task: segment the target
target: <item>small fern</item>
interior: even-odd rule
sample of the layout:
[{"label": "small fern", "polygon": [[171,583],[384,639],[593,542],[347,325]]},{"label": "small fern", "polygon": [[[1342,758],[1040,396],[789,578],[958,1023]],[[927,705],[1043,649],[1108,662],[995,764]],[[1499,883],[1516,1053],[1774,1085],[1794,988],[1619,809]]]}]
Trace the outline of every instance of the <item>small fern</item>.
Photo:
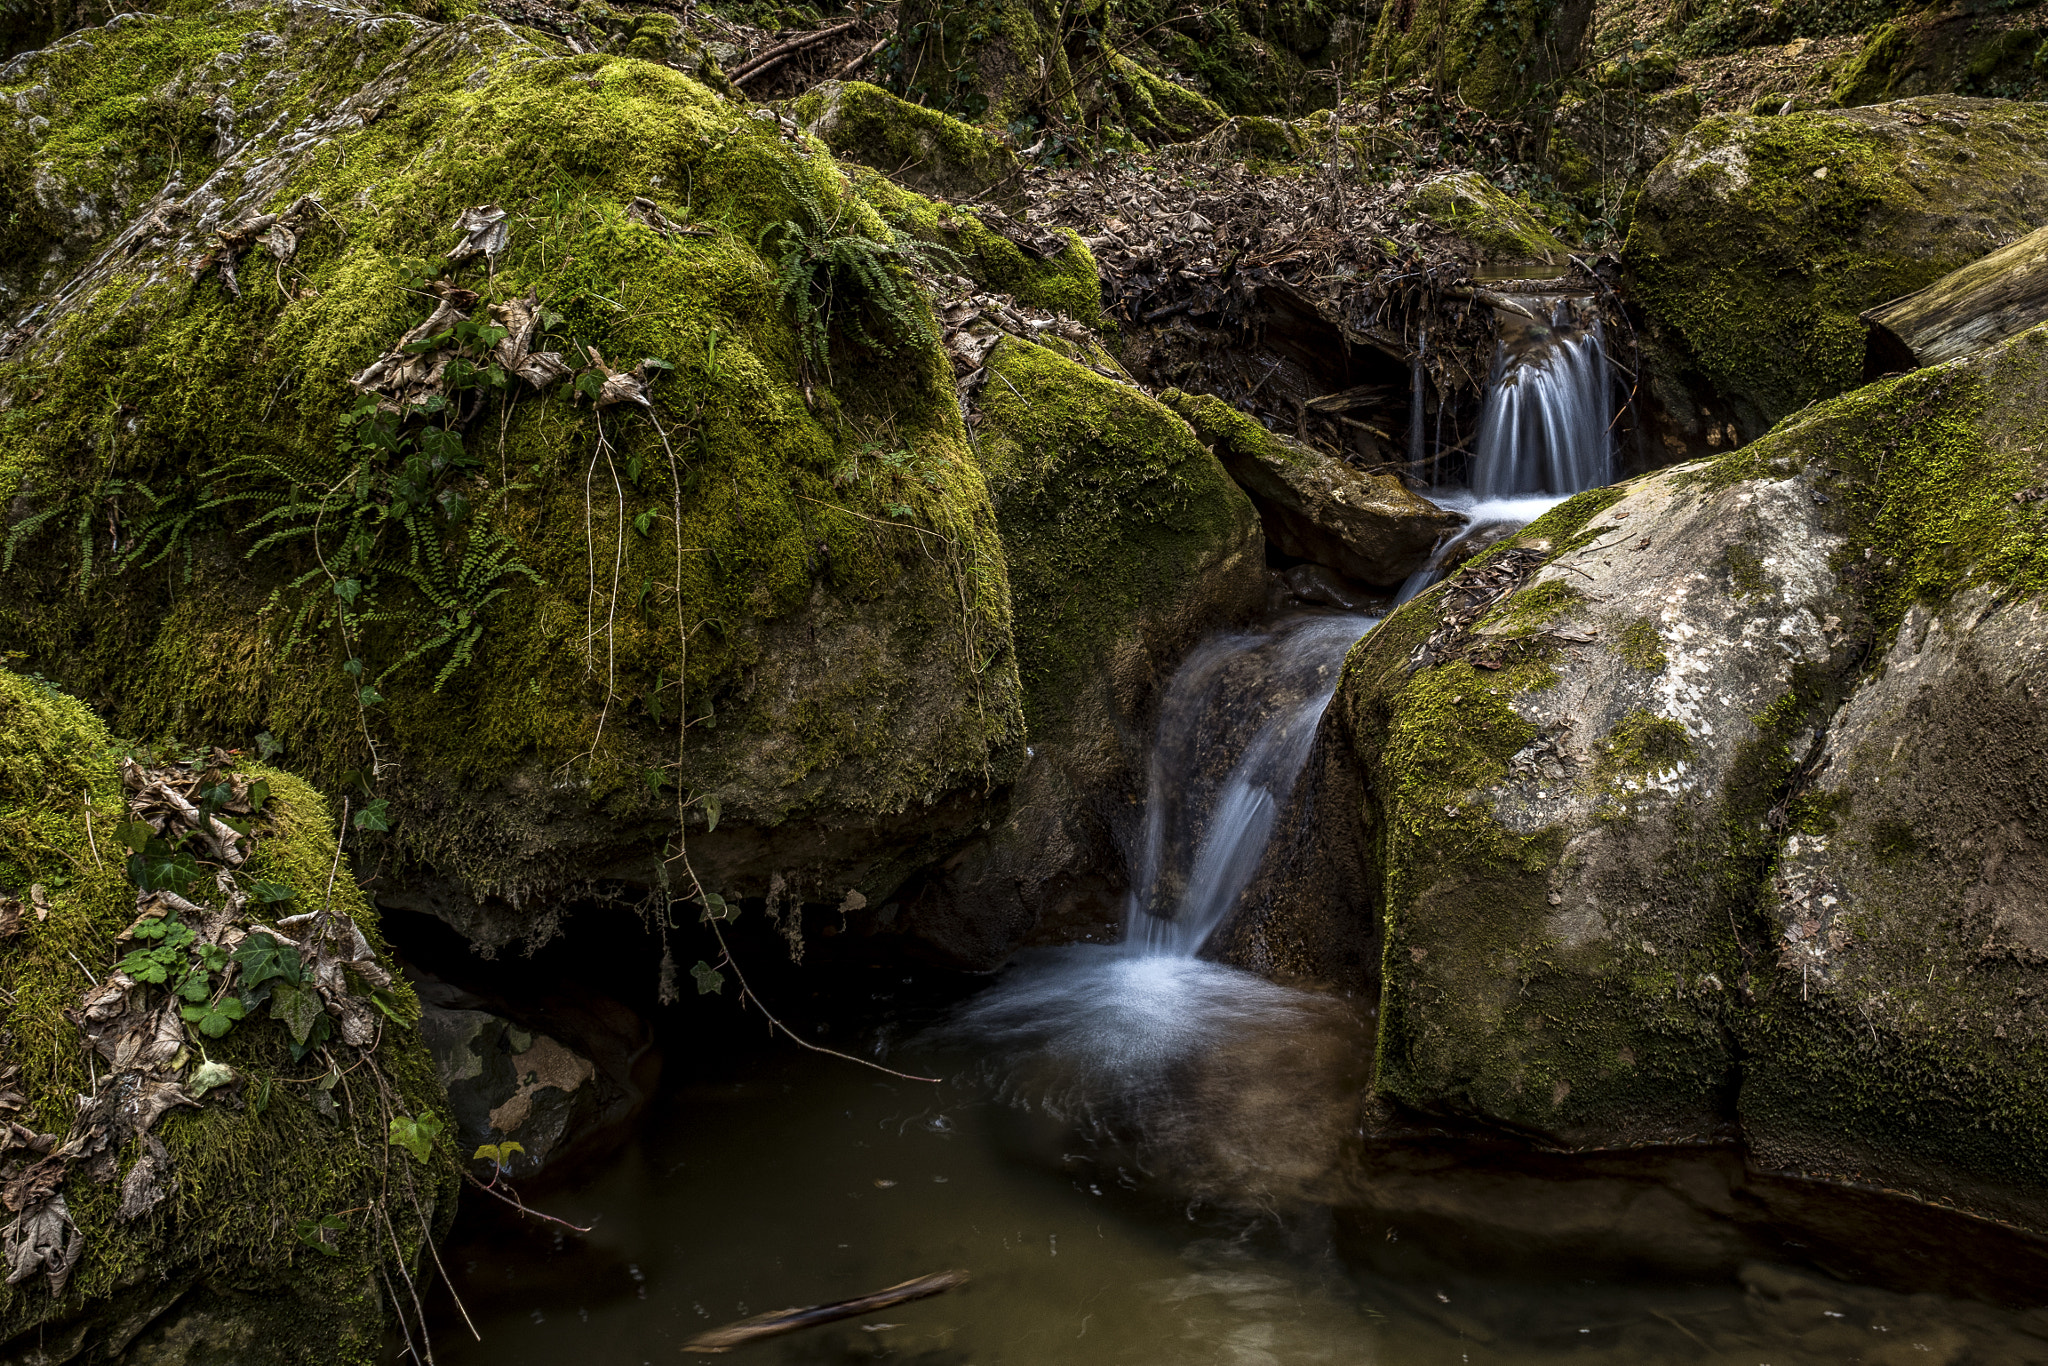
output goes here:
[{"label": "small fern", "polygon": [[796,325],[802,364],[829,375],[833,334],[879,355],[892,355],[899,344],[926,329],[926,319],[913,278],[914,271],[958,270],[959,258],[950,249],[922,241],[886,223],[883,238],[869,237],[848,223],[851,200],[829,206],[810,184],[784,179],[800,215],[764,227],[756,242],[776,260],[777,288]]}]

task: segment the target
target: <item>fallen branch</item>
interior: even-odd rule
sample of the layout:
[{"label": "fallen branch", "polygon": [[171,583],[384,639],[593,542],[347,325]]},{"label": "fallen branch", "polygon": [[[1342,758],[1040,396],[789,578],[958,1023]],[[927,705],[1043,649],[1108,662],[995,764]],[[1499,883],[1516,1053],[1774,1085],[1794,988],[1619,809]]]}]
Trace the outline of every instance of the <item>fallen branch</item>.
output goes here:
[{"label": "fallen branch", "polygon": [[780,64],[790,56],[857,27],[863,21],[857,18],[826,28],[812,31],[771,47],[742,64],[728,75],[735,86]]},{"label": "fallen branch", "polygon": [[746,1319],[703,1333],[683,1345],[683,1351],[716,1354],[761,1339],[883,1310],[900,1304],[937,1295],[969,1281],[967,1271],[955,1270],[926,1275],[864,1296],[828,1304],[780,1310]]},{"label": "fallen branch", "polygon": [[514,1195],[510,1197],[499,1190],[497,1181],[487,1184],[478,1180],[474,1175],[466,1171],[462,1175],[474,1186],[515,1209],[523,1216],[530,1217],[556,1224],[579,1234],[589,1234],[593,1227],[578,1226],[564,1220],[527,1207]]},{"label": "fallen branch", "polygon": [[883,50],[893,35],[886,33],[870,47],[833,73],[831,79],[843,81],[852,76]]}]

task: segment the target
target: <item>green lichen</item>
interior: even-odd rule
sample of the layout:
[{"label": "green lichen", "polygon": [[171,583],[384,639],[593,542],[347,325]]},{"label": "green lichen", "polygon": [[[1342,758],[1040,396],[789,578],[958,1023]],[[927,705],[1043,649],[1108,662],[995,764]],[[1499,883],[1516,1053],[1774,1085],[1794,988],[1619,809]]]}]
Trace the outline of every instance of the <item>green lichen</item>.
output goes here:
[{"label": "green lichen", "polygon": [[[154,1212],[131,1223],[117,1220],[119,1181],[103,1185],[74,1170],[62,1189],[88,1248],[62,1300],[53,1301],[42,1278],[0,1289],[0,1348],[20,1348],[26,1335],[105,1311],[108,1298],[137,1287],[202,1278],[188,1304],[251,1298],[230,1312],[255,1324],[266,1361],[292,1358],[368,1362],[379,1357],[385,1305],[377,1287],[375,1264],[389,1257],[380,1223],[365,1209],[385,1190],[386,1106],[415,1115],[446,1103],[416,1028],[419,1004],[401,979],[386,995],[400,1020],[387,1024],[376,1051],[377,1064],[393,1089],[383,1102],[367,1070],[344,1091],[338,1118],[320,1119],[313,1103],[318,1069],[293,1061],[283,1027],[253,1018],[206,1047],[210,1057],[227,1063],[244,1079],[238,1100],[270,1095],[261,1111],[217,1095],[198,1110],[173,1109],[157,1124],[155,1131],[175,1160],[176,1188]],[[22,1120],[61,1137],[71,1125],[79,1094],[92,1090],[86,1051],[66,1014],[120,952],[113,939],[135,916],[135,893],[115,855],[112,833],[125,816],[114,746],[104,726],[83,704],[42,682],[0,671],[0,885],[11,896],[44,887],[50,910],[47,919],[28,917],[19,936],[0,940],[0,1026],[21,1069],[12,1087],[29,1098]],[[293,775],[251,763],[239,769],[270,782],[271,820],[244,870],[252,877],[292,888],[300,906],[331,904],[358,924],[383,954],[374,909],[346,870],[333,875],[335,853],[332,813],[319,795]],[[395,1174],[391,1214],[409,1266],[420,1254],[423,1225],[442,1233],[453,1216],[455,1169],[446,1150],[432,1168],[406,1166],[421,1204],[402,1198],[406,1177]],[[297,1221],[351,1210],[336,1259],[312,1252],[294,1236]],[[140,1155],[139,1141],[121,1156],[123,1172]]]}]

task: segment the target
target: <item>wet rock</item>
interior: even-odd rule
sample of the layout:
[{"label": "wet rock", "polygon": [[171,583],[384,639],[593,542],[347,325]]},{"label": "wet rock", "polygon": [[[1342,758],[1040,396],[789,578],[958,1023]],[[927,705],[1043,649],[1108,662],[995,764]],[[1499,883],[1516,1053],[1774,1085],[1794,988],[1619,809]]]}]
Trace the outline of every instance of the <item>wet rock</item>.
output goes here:
[{"label": "wet rock", "polygon": [[2048,474],[2035,431],[2048,402],[2048,332],[2039,329],[1977,356],[1875,385],[1814,408],[1743,450],[1576,497],[1388,619],[1355,651],[1328,721],[1361,764],[1367,890],[1353,913],[1382,927],[1377,1095],[1418,1111],[1467,1118],[1567,1149],[1746,1139],[1760,1166],[1803,1179],[1863,1181],[2048,1230],[2048,1107],[2024,1080],[2048,1055],[2048,935],[2034,922],[2048,873],[2038,792],[2048,789],[2048,619],[2037,607],[2048,551],[2039,505]]},{"label": "wet rock", "polygon": [[1365,473],[1343,461],[1276,436],[1219,399],[1171,391],[1162,398],[1193,425],[1200,438],[1213,445],[1227,472],[1254,498],[1269,541],[1285,554],[1316,562],[1351,580],[1374,585],[1397,585],[1423,563],[1440,538],[1464,524],[1464,519],[1414,494],[1392,475]]},{"label": "wet rock", "polygon": [[1008,556],[1030,747],[1024,773],[987,835],[909,897],[907,922],[922,939],[962,966],[993,967],[1030,932],[1058,938],[1117,919],[1116,886],[1103,883],[1096,870],[1120,866],[1113,835],[1133,814],[1144,785],[1146,744],[1158,691],[1191,644],[1219,624],[1249,616],[1264,599],[1263,541],[1252,504],[1179,416],[1126,381],[1110,378],[1043,346],[1010,337],[990,351],[976,445]]},{"label": "wet rock", "polygon": [[1932,96],[1855,109],[1766,116],[1716,115],[1699,122],[1649,177],[1637,206],[1625,252],[1636,296],[1679,352],[1669,357],[1651,345],[1651,385],[1673,410],[1689,410],[1684,371],[1691,365],[1730,402],[1745,437],[1754,437],[1807,402],[1847,391],[1863,378],[1864,331],[1856,314],[1921,287],[2036,228],[2048,215],[2048,111],[2033,103]]},{"label": "wet rock", "polygon": [[1387,602],[1385,597],[1364,591],[1321,564],[1305,563],[1277,573],[1288,595],[1304,605],[1332,607],[1347,611],[1357,611]]}]

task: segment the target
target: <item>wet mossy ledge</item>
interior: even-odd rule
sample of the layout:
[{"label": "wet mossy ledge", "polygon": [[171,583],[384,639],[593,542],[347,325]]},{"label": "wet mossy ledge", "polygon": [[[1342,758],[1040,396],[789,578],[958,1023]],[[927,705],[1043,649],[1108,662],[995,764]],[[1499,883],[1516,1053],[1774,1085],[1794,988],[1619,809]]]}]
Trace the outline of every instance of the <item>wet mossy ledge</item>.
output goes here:
[{"label": "wet mossy ledge", "polygon": [[[4,68],[0,168],[14,330],[0,347],[0,486],[11,511],[0,643],[139,740],[273,738],[288,765],[376,813],[362,856],[433,884],[421,897],[488,946],[553,930],[545,911],[512,909],[604,876],[758,895],[783,858],[802,861],[819,900],[861,889],[878,902],[903,875],[985,818],[980,805],[1018,773],[1028,733],[1018,638],[1012,621],[1011,540],[999,526],[935,325],[908,269],[947,270],[1085,324],[1099,319],[1100,289],[1085,245],[1029,252],[964,211],[839,161],[791,117],[731,102],[688,74],[626,56],[573,52],[483,14],[445,22],[308,3],[225,9],[183,4],[80,32]],[[828,325],[804,332],[792,276],[838,252],[869,253],[901,290],[846,288]],[[1092,375],[1036,398],[1042,416],[1095,403]],[[972,131],[914,109],[926,134],[951,147]],[[863,108],[908,117],[894,98],[868,87]]]},{"label": "wet mossy ledge", "polygon": [[[0,1094],[0,1121],[16,1126],[0,1152],[12,1226],[47,1208],[51,1175],[79,1248],[57,1293],[43,1267],[0,1289],[0,1356],[16,1361],[70,1360],[126,1352],[207,1350],[244,1363],[380,1360],[391,1297],[427,1265],[424,1245],[454,1218],[457,1159],[445,1139],[416,1157],[391,1144],[390,1119],[446,1115],[446,1101],[418,1032],[419,1002],[401,979],[377,989],[374,1044],[294,1050],[293,1027],[259,1008],[216,1037],[187,1022],[174,1059],[152,1071],[122,1070],[87,1044],[94,1016],[80,1007],[126,979],[115,965],[145,939],[117,940],[139,917],[123,839],[130,809],[119,766],[123,752],[90,709],[41,679],[0,670]],[[372,953],[388,962],[374,909],[336,853],[337,811],[299,777],[264,764],[235,760],[237,778],[266,788],[235,883],[260,890],[268,916],[327,909],[333,923],[358,929]],[[127,1120],[85,1121],[86,1100],[102,1093],[141,1108],[168,1081],[182,1097],[141,1133]],[[188,893],[217,914],[227,903],[207,884]],[[87,1158],[110,1125],[121,1144]],[[132,988],[156,1005],[171,986]],[[47,1134],[59,1147],[23,1142],[23,1134]]]},{"label": "wet mossy ledge", "polygon": [[1365,900],[1383,937],[1376,1093],[1412,1111],[1486,1124],[1565,1150],[1741,1141],[1762,1169],[1884,1188],[2048,1232],[2048,1107],[2031,1081],[2048,1062],[2048,939],[2034,845],[2048,756],[2043,595],[2048,586],[2048,327],[1973,357],[1866,387],[1808,409],[1750,446],[1572,499],[1391,616],[1353,650],[1330,720],[1364,769],[1371,870]]}]

